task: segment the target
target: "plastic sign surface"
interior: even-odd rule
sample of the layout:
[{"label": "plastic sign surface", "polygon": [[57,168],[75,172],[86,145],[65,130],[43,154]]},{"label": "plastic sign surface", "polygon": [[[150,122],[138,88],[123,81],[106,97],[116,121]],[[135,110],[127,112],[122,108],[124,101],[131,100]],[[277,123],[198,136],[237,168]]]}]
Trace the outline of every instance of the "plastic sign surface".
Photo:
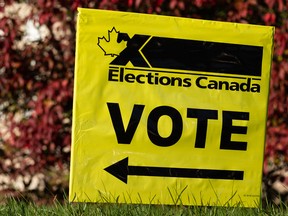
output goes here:
[{"label": "plastic sign surface", "polygon": [[274,29],[271,27],[142,14],[86,9],[79,9],[77,29],[74,102],[73,117],[70,187],[69,201],[74,202],[104,202],[160,204],[207,205],[216,206],[239,205],[247,207],[255,207],[260,204],[262,170],[265,136]]}]

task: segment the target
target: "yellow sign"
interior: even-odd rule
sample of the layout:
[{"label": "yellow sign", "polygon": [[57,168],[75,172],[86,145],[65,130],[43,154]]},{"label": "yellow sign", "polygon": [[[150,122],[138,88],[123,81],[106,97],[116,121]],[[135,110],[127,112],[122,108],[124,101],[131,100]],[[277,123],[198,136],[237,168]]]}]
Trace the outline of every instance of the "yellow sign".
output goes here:
[{"label": "yellow sign", "polygon": [[265,135],[274,28],[270,27],[141,14],[87,9],[79,9],[77,31],[72,143],[70,190],[69,198],[70,202],[104,202],[228,206],[239,205],[247,207],[255,207],[260,203],[262,169]]}]

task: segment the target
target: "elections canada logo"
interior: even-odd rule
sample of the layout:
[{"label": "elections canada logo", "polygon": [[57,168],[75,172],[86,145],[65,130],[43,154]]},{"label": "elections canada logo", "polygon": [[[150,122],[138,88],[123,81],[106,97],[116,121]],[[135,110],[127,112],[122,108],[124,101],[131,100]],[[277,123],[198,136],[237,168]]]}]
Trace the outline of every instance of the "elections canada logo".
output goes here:
[{"label": "elections canada logo", "polygon": [[132,34],[118,31],[114,26],[106,36],[98,37],[98,47],[103,51],[104,55],[112,57],[108,70],[108,82],[116,82],[131,83],[145,85],[156,85],[180,87],[188,87],[195,86],[204,90],[218,90],[247,92],[256,93],[260,92],[261,71],[262,65],[263,47],[257,46],[207,41],[192,40],[177,38],[162,37],[150,35]]}]

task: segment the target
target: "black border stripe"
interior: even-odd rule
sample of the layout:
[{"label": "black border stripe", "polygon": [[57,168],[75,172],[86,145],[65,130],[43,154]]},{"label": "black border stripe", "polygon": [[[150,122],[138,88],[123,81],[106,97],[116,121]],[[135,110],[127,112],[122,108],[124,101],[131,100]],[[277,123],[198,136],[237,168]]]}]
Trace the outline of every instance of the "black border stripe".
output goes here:
[{"label": "black border stripe", "polygon": [[223,74],[256,76],[260,77],[262,69],[263,47],[259,46],[251,45],[235,44],[219,42],[200,41],[175,38],[166,38],[153,36],[141,50],[142,54],[145,56],[146,60],[152,68],[161,68],[183,70],[201,71],[218,73]]}]

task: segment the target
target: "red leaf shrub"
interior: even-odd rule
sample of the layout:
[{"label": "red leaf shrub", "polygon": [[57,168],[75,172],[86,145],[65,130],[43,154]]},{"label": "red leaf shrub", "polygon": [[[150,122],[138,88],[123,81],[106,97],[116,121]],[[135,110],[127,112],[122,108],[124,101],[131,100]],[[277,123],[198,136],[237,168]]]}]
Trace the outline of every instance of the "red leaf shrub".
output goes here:
[{"label": "red leaf shrub", "polygon": [[237,0],[233,1],[223,0],[197,0],[193,1],[179,0],[103,0],[99,1],[81,0],[66,1],[52,0],[30,0],[28,4],[21,1],[8,0],[0,5],[0,115],[0,131],[1,135],[0,146],[1,152],[0,173],[0,190],[7,190],[20,189],[24,191],[42,190],[46,187],[52,193],[56,193],[62,188],[68,189],[68,171],[70,152],[70,136],[72,105],[73,75],[74,65],[76,8],[82,7],[150,13],[216,20],[276,26],[275,39],[275,48],[271,78],[270,98],[268,116],[267,145],[265,153],[265,173],[276,165],[287,162],[288,148],[288,83],[287,42],[288,36],[287,1],[281,0]]},{"label": "red leaf shrub", "polygon": [[[31,187],[33,176],[39,173],[45,174],[49,171],[54,170],[54,177],[61,179],[64,170],[68,170],[70,151],[70,137],[73,81],[75,28],[74,21],[75,11],[68,12],[69,5],[62,5],[55,1],[39,1],[35,4],[29,4],[10,1],[1,10],[0,28],[2,33],[0,41],[2,61],[0,67],[0,95],[0,100],[3,126],[2,133],[3,156],[5,163],[1,163],[0,169],[4,171],[2,178],[8,175],[11,179],[9,186],[5,185],[4,189],[15,188],[22,191],[31,190],[38,190],[37,186]],[[53,193],[60,188],[56,185],[52,185],[44,177],[44,181]],[[27,177],[26,184],[16,181],[19,176]],[[66,181],[58,182],[59,186],[67,187],[67,176]],[[0,184],[4,185],[0,178]]]}]

